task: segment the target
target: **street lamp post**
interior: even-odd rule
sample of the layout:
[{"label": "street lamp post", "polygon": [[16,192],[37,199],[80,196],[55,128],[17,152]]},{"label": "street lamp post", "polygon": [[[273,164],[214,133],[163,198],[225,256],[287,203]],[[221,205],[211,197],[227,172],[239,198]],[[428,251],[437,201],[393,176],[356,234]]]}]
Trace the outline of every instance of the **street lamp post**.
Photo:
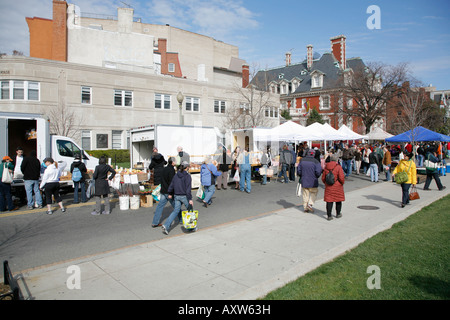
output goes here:
[{"label": "street lamp post", "polygon": [[179,119],[180,125],[184,125],[184,119],[182,113],[182,103],[184,99],[184,97],[182,93],[180,91],[177,96],[177,100],[179,104]]}]

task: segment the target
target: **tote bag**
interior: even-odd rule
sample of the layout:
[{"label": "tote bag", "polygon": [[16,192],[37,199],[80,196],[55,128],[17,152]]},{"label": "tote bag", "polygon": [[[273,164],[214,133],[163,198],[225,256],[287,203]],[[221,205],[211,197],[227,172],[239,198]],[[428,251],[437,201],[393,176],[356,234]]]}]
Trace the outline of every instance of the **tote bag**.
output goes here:
[{"label": "tote bag", "polygon": [[9,184],[13,182],[13,177],[6,165],[6,162],[4,165],[2,177],[2,181],[3,183],[7,183]]}]

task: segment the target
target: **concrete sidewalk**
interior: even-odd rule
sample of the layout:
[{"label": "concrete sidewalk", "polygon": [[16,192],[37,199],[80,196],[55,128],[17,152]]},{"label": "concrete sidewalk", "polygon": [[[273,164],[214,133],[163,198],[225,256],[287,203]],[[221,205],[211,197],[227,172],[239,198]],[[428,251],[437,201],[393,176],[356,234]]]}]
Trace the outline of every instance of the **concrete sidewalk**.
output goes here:
[{"label": "concrete sidewalk", "polygon": [[[327,222],[325,204],[322,199],[316,202],[314,214],[304,213],[302,207],[283,209],[211,228],[201,229],[201,210],[199,218],[199,232],[172,236],[160,240],[25,271],[17,276],[25,299],[58,300],[158,299],[219,300],[254,300],[301,276],[353,248],[367,239],[450,193],[450,175],[441,177],[442,184],[448,186],[444,191],[437,191],[434,180],[431,185],[432,191],[423,191],[423,182],[418,189],[421,199],[413,201],[404,208],[400,208],[401,188],[392,182],[379,182],[367,187],[346,194],[346,200],[343,204],[342,218]],[[81,287],[69,289],[70,285],[77,283],[73,280],[78,273]],[[374,210],[362,209],[358,206],[376,206]],[[149,232],[155,231],[149,225]],[[295,193],[295,183],[291,187]]]}]

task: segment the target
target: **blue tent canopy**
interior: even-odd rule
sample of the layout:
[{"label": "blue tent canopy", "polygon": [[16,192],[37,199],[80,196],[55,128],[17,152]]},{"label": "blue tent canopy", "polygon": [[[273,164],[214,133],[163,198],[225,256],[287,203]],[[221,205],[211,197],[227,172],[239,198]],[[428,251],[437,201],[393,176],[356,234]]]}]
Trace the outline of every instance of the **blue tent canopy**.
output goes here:
[{"label": "blue tent canopy", "polygon": [[386,142],[409,142],[414,141],[418,142],[423,141],[435,141],[446,142],[450,141],[450,136],[445,135],[432,131],[421,126],[418,127],[398,135],[385,139]]}]

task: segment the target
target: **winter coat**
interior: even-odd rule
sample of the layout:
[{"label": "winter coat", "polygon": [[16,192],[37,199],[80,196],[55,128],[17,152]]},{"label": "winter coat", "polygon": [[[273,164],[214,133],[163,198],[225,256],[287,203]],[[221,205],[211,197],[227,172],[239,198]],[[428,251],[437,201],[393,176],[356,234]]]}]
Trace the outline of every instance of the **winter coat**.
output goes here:
[{"label": "winter coat", "polygon": [[[216,167],[212,164],[202,164],[200,172],[200,180],[202,185],[205,186],[210,186],[215,184],[215,177],[222,175],[222,172],[219,172]],[[214,176],[212,178],[211,174],[212,175]]]},{"label": "winter coat", "polygon": [[[101,164],[96,166],[93,176],[93,178],[95,181],[95,190],[94,195],[97,196],[105,196],[109,194],[109,185],[107,179],[111,180],[115,177],[116,172],[112,167],[106,164]],[[110,171],[111,175],[109,177],[107,176]]]},{"label": "winter coat", "polygon": [[404,183],[406,184],[417,184],[417,177],[416,166],[414,162],[415,161],[410,160],[408,161],[404,159],[402,159],[396,167],[392,173],[394,175],[399,172],[403,172],[403,171],[408,173],[408,181]]},{"label": "winter coat", "polygon": [[311,155],[307,155],[301,159],[297,168],[297,173],[300,178],[299,179],[303,188],[314,188],[318,187],[318,179],[322,172],[322,168],[320,162]]},{"label": "winter coat", "polygon": [[160,193],[163,194],[169,194],[168,189],[174,176],[175,176],[175,169],[173,165],[168,165],[163,169],[162,173],[161,186]]},{"label": "winter coat", "polygon": [[75,160],[71,165],[70,172],[72,175],[74,169],[77,168],[80,170],[81,174],[81,178],[79,182],[85,182],[85,174],[87,173],[87,169],[84,163],[79,160]]},{"label": "winter coat", "polygon": [[382,163],[387,166],[391,165],[392,160],[391,157],[391,153],[388,151],[386,151],[384,155]]},{"label": "winter coat", "polygon": [[40,185],[40,189],[43,189],[46,184],[49,183],[59,182],[61,174],[64,168],[64,167],[59,166],[57,167],[55,163],[53,163],[46,168],[42,177],[42,179]]},{"label": "winter coat", "polygon": [[180,171],[175,174],[175,175],[172,180],[171,184],[169,185],[168,192],[169,194],[178,195],[184,195],[186,196],[188,201],[192,200],[191,187],[192,183],[192,179],[189,173],[185,171]]},{"label": "winter coat", "polygon": [[28,157],[27,155],[22,162],[21,166],[21,170],[24,176],[23,179],[26,180],[39,180],[40,176],[40,161],[37,159],[35,150],[34,152],[33,150]]},{"label": "winter coat", "polygon": [[280,154],[280,163],[282,164],[286,164],[290,165],[292,163],[293,159],[292,153],[289,150],[285,149],[287,150],[283,150]]},{"label": "winter coat", "polygon": [[164,158],[160,153],[157,153],[153,155],[149,168],[150,170],[154,169],[153,176],[154,185],[158,185],[161,184],[162,178],[162,172],[167,162]]},{"label": "winter coat", "polygon": [[[338,202],[345,201],[344,187],[343,186],[345,182],[345,176],[342,167],[338,163],[334,161],[329,161],[331,162],[326,163],[325,168],[322,175],[322,180],[325,185],[324,200],[326,202]],[[331,169],[335,177],[335,183],[332,185],[328,185],[326,182],[326,176]]]}]

